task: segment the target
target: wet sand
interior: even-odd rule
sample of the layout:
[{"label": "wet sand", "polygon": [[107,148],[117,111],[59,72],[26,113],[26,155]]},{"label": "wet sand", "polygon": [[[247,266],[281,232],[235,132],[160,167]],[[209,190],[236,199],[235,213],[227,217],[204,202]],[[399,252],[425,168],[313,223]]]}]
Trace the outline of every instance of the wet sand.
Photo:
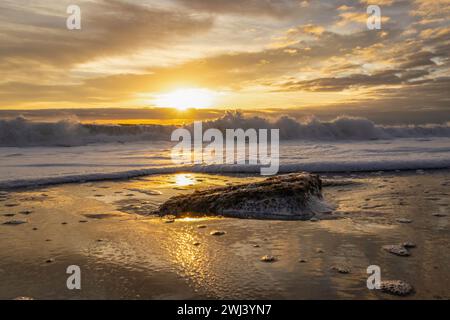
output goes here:
[{"label": "wet sand", "polygon": [[[261,179],[260,177],[183,174],[152,176],[133,180],[61,185],[38,189],[18,190],[0,195],[0,299],[11,299],[22,295],[38,299],[200,299],[207,298],[230,299],[450,299],[450,234],[449,230],[450,202],[450,171],[441,171],[321,175],[328,181],[352,180],[349,185],[326,186],[323,191],[326,200],[335,206],[340,219],[316,221],[276,221],[221,218],[177,219],[173,222],[164,218],[148,217],[144,214],[174,195],[210,187]],[[382,280],[404,280],[414,286],[415,294],[402,298],[366,288],[368,265],[380,265]],[[81,290],[68,290],[66,269],[70,264],[81,267]],[[402,243],[408,241],[417,245],[407,258],[384,251],[383,246]],[[261,262],[261,256],[274,256],[277,261],[270,263]],[[339,273],[334,267],[345,267],[349,273]],[[226,232],[220,236],[210,235],[214,230]],[[5,225],[7,221],[26,222],[21,224]]]}]

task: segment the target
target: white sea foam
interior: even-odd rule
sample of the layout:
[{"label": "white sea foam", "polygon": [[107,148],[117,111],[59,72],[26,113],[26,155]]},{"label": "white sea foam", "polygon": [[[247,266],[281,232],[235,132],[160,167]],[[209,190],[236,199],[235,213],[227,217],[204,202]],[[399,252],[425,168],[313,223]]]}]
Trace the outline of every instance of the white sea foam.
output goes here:
[{"label": "white sea foam", "polygon": [[[170,153],[172,143],[160,141],[153,142],[113,143],[71,147],[29,147],[25,148],[13,147],[0,147],[0,189],[41,185],[129,178],[153,174],[183,172],[229,173],[260,173],[260,167],[248,165],[174,166],[171,160]],[[280,145],[280,173],[303,171],[322,172],[332,172],[435,169],[450,168],[450,138],[443,137],[427,138],[392,138],[388,140],[354,141],[330,141],[296,140],[282,141]]]},{"label": "white sea foam", "polygon": [[[259,129],[280,129],[280,140],[342,141],[351,140],[373,140],[403,138],[419,138],[450,137],[450,124],[395,126],[386,126],[378,125],[367,119],[347,117],[343,116],[327,122],[312,118],[303,122],[287,117],[282,117],[275,121],[271,121],[258,117],[247,118],[238,113],[228,113],[220,119],[203,122],[204,129],[215,128],[222,130],[240,128],[246,129],[250,128]],[[51,123],[42,123],[29,121],[22,117],[11,120],[0,120],[0,147],[58,146],[81,146],[90,144],[109,143],[115,142],[124,143],[143,141],[168,141],[175,127],[166,125],[98,125],[92,124],[88,125],[68,120]]]}]

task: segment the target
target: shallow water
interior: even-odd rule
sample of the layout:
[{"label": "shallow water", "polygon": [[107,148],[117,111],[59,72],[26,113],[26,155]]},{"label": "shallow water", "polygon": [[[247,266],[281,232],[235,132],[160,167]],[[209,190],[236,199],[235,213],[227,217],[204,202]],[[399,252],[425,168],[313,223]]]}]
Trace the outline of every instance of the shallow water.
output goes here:
[{"label": "shallow water", "polygon": [[[382,280],[397,279],[407,281],[415,287],[416,293],[408,298],[449,299],[450,257],[449,216],[435,217],[433,213],[449,214],[449,196],[450,174],[447,170],[421,173],[384,173],[325,176],[329,181],[350,180],[356,183],[324,188],[325,199],[334,204],[342,219],[315,222],[246,220],[218,218],[182,219],[169,224],[165,219],[147,217],[139,214],[176,194],[190,192],[194,189],[249,181],[260,177],[192,174],[161,175],[126,181],[63,185],[41,189],[20,190],[6,195],[0,203],[0,224],[13,219],[26,220],[25,224],[13,226],[0,225],[0,298],[9,299],[18,296],[30,296],[38,299],[59,298],[105,299],[232,298],[254,299],[388,299],[397,298],[366,288],[368,265],[379,265],[382,271]],[[73,264],[80,266],[82,271],[82,290],[69,291],[66,286],[66,267]],[[410,257],[398,257],[382,250],[382,246],[409,241],[417,244]],[[330,268],[342,265],[349,266],[350,274],[340,274]],[[276,257],[276,263],[266,263],[259,261],[264,254]],[[398,223],[397,218],[412,219],[412,224]],[[209,235],[212,230],[226,231],[222,236]],[[29,215],[20,214],[23,210],[33,211]],[[4,217],[8,213],[14,213],[15,217]],[[108,217],[101,214],[117,214]]]}]

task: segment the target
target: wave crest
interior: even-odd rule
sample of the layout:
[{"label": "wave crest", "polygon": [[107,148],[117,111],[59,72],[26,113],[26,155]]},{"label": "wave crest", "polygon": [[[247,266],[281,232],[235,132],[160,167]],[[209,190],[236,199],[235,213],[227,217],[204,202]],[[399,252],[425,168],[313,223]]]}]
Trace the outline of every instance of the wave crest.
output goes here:
[{"label": "wave crest", "polygon": [[[214,128],[224,131],[228,129],[279,129],[281,140],[315,140],[322,141],[373,140],[399,138],[417,138],[450,137],[450,123],[442,124],[391,126],[378,125],[368,119],[342,116],[330,121],[322,121],[314,116],[302,122],[285,115],[274,121],[259,117],[244,117],[240,112],[227,112],[224,116],[218,119],[203,122],[203,129]],[[84,124],[71,120],[65,120],[51,123],[30,121],[22,117],[10,120],[0,120],[0,147],[54,146],[78,146],[96,143],[147,141],[169,141],[172,131],[177,127],[170,125],[108,125]],[[190,129],[191,125],[185,127]]]}]

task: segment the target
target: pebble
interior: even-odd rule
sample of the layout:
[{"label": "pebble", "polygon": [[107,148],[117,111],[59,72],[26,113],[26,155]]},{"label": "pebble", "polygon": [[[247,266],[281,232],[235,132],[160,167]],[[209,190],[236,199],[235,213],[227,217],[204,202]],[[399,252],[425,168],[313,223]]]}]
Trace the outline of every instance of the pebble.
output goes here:
[{"label": "pebble", "polygon": [[14,300],[23,301],[34,300],[34,298],[30,297],[22,296],[20,296],[13,299]]},{"label": "pebble", "polygon": [[351,271],[349,267],[345,266],[334,266],[330,269],[336,271],[339,273],[344,274],[349,274]]},{"label": "pebble", "polygon": [[16,215],[14,214],[10,213],[8,214],[4,214],[5,217],[12,217]]},{"label": "pebble", "polygon": [[79,220],[79,223],[86,223],[89,221],[85,220]]},{"label": "pebble", "polygon": [[49,263],[53,263],[54,261],[54,259],[48,259],[44,262]]},{"label": "pebble", "polygon": [[445,217],[448,216],[444,213],[433,213],[432,215],[435,217]]},{"label": "pebble", "polygon": [[309,220],[312,222],[317,222],[320,220],[318,218],[314,217]]},{"label": "pebble", "polygon": [[164,223],[169,224],[169,223],[173,223],[176,221],[173,219],[168,219],[164,221]]},{"label": "pebble", "polygon": [[414,243],[410,242],[406,242],[402,243],[402,246],[406,248],[415,248],[418,246]]},{"label": "pebble", "polygon": [[275,262],[278,260],[274,257],[269,255],[266,255],[260,258],[262,259],[259,259],[263,262],[270,263]]},{"label": "pebble", "polygon": [[202,243],[198,242],[194,242],[193,244],[194,246],[198,246]]},{"label": "pebble", "polygon": [[252,246],[255,248],[259,248],[261,246],[257,244],[256,244]]},{"label": "pebble", "polygon": [[209,234],[215,236],[221,236],[226,234],[226,232],[222,231],[213,231]]},{"label": "pebble", "polygon": [[395,220],[400,223],[408,224],[414,222],[410,219],[404,218],[399,218]]},{"label": "pebble", "polygon": [[309,262],[305,259],[299,259],[299,262],[302,263],[306,263]]},{"label": "pebble", "polygon": [[385,281],[381,281],[381,290],[386,293],[399,296],[406,296],[410,294],[414,291],[413,287],[408,283],[400,280],[389,280]]},{"label": "pebble", "polygon": [[18,225],[27,223],[27,221],[19,220],[13,220],[5,222],[2,224],[7,225]]},{"label": "pebble", "polygon": [[387,245],[382,247],[384,250],[390,253],[400,256],[410,256],[410,253],[408,249],[402,245]]},{"label": "pebble", "polygon": [[8,203],[10,204],[6,204],[3,206],[8,207],[15,207],[20,205],[16,203]]},{"label": "pebble", "polygon": [[23,210],[25,211],[21,211],[20,214],[27,215],[31,214],[33,212],[29,210]]},{"label": "pebble", "polygon": [[198,226],[197,227],[197,228],[202,229],[207,228],[207,226],[205,225],[200,225]]},{"label": "pebble", "polygon": [[315,250],[317,251],[315,252],[320,253],[324,253],[323,249],[319,249],[321,248]]}]

